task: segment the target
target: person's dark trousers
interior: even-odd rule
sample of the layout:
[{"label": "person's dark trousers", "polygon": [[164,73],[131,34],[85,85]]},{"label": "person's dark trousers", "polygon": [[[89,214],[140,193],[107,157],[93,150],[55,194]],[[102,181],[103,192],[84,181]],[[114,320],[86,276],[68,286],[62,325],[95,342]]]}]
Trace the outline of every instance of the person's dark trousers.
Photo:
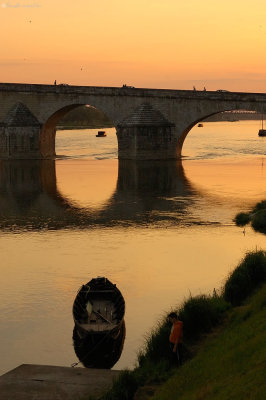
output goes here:
[{"label": "person's dark trousers", "polygon": [[173,352],[174,344],[172,343],[170,343],[170,350],[171,354],[170,357],[174,365],[179,365],[179,367],[182,363],[182,343],[178,343],[176,352]]}]

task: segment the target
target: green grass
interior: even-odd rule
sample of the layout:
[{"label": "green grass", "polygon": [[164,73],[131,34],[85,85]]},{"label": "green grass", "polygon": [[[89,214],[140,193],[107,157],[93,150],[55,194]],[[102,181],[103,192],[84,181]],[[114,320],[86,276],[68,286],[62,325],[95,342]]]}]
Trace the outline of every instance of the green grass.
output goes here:
[{"label": "green grass", "polygon": [[165,383],[158,390],[151,400],[230,400],[264,400],[266,391],[266,284],[254,294],[244,306],[235,308],[229,312],[228,319],[220,331],[208,338],[196,357],[186,363]]}]

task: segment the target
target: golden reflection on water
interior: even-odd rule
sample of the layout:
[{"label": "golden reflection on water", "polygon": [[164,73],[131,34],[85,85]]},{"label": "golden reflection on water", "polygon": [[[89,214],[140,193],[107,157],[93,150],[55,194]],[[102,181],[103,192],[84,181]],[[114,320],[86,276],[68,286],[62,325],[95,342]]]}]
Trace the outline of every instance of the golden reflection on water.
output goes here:
[{"label": "golden reflection on water", "polygon": [[222,198],[231,199],[238,201],[242,199],[246,202],[254,201],[254,199],[266,196],[266,158],[262,156],[263,157],[255,157],[240,161],[238,160],[217,160],[199,161],[195,160],[187,161],[183,161],[183,165],[185,170],[186,175],[191,183],[199,192],[204,191],[204,195],[218,196]]},{"label": "golden reflection on water", "polygon": [[87,207],[98,208],[104,205],[109,200],[116,188],[117,178],[118,160],[108,160],[108,168],[106,168],[105,162],[95,162],[95,160],[88,160],[84,161],[78,160],[69,161],[63,160],[56,162],[56,172],[57,186],[58,190],[64,198],[70,199],[72,203],[79,207]]}]

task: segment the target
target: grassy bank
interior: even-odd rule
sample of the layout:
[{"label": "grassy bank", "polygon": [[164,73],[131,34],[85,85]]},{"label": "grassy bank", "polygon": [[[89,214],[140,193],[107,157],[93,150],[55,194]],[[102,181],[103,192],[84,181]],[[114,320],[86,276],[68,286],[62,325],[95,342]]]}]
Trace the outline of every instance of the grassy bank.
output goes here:
[{"label": "grassy bank", "polygon": [[228,313],[226,322],[219,330],[215,332],[207,339],[195,358],[185,364],[165,383],[161,387],[151,399],[156,400],[170,400],[174,399],[183,400],[240,400],[244,399],[255,400],[265,400],[266,387],[266,284],[240,307],[236,307]]},{"label": "grassy bank", "polygon": [[[255,384],[249,369],[250,364],[254,368],[253,375],[258,368],[256,382],[260,382],[262,376],[260,366],[265,374],[265,357],[266,345],[262,345],[263,339],[266,344],[265,324],[266,289],[265,285],[249,303],[249,298],[266,280],[266,253],[262,251],[248,253],[229,276],[219,295],[215,292],[211,295],[192,296],[185,301],[177,311],[180,318],[184,323],[184,364],[178,368],[172,365],[170,355],[167,350],[170,327],[166,317],[160,322],[147,339],[144,347],[138,355],[138,366],[132,371],[123,371],[111,390],[102,397],[103,400],[145,400],[151,398],[153,392],[159,384],[161,387],[154,399],[202,399],[224,399],[230,390],[227,386],[238,386],[235,397],[230,395],[227,399],[260,399],[260,391],[254,387],[255,397],[249,397],[249,388]],[[225,384],[224,397],[216,397],[216,392]],[[242,385],[247,376],[251,386]],[[241,391],[248,394],[238,397]],[[230,369],[233,373],[231,381]],[[265,322],[260,323],[263,317]],[[262,354],[257,358],[257,353]]]}]

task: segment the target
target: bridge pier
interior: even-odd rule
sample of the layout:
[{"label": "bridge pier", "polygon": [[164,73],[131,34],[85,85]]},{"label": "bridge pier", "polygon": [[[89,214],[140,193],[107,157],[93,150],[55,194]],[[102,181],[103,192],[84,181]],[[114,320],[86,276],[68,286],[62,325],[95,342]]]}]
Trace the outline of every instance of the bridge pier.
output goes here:
[{"label": "bridge pier", "polygon": [[25,105],[21,103],[16,103],[10,110],[3,121],[0,126],[0,159],[37,159],[41,158],[39,143],[41,124]]},{"label": "bridge pier", "polygon": [[161,112],[155,109],[150,104],[144,103],[134,110],[134,112],[117,125],[118,151],[118,159],[139,160],[158,160],[177,159],[177,154],[176,150],[177,146],[177,139],[174,133],[174,129],[175,125],[167,120],[162,114]]}]

